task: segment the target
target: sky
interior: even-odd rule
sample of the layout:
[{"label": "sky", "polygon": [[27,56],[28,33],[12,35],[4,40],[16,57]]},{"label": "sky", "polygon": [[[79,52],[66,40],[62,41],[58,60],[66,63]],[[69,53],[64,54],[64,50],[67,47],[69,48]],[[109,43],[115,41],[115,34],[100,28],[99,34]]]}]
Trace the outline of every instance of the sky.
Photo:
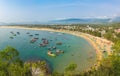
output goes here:
[{"label": "sky", "polygon": [[92,17],[102,18],[111,17],[115,16],[120,15],[120,0],[0,0],[0,22],[33,22],[35,21],[44,22],[52,20],[62,19],[69,18],[87,18]]}]

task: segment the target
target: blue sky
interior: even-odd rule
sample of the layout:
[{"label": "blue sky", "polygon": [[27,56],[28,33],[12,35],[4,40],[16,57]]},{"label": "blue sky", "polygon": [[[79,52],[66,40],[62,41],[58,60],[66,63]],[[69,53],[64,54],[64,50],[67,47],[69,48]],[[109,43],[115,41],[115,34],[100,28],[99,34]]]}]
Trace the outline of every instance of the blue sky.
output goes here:
[{"label": "blue sky", "polygon": [[29,22],[38,21],[42,22],[52,20],[58,19],[71,18],[78,18],[95,17],[102,17],[100,18],[108,17],[112,17],[120,14],[120,0],[0,0],[0,22]]}]

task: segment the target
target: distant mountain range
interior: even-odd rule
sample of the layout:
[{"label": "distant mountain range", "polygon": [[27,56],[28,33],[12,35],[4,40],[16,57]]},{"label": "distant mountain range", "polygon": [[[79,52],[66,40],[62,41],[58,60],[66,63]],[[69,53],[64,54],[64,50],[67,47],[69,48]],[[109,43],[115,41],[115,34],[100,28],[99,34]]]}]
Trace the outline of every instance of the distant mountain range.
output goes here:
[{"label": "distant mountain range", "polygon": [[20,22],[16,23],[18,22],[14,23],[6,23],[0,22],[0,25],[8,25],[12,24],[10,25],[14,24],[12,25],[19,24],[17,25],[22,24],[85,24],[92,23],[90,24],[104,23],[111,23],[120,22],[120,16],[116,17],[110,18],[71,18],[67,19],[55,20],[50,21],[46,22],[41,22],[37,21],[31,22]]},{"label": "distant mountain range", "polygon": [[111,18],[109,22],[120,22],[120,17],[113,17],[115,18]]},{"label": "distant mountain range", "polygon": [[50,21],[57,24],[76,24],[83,23],[84,24],[91,23],[95,24],[100,23],[111,23],[120,22],[120,17],[115,17],[111,18],[72,18],[66,19],[56,20]]},{"label": "distant mountain range", "polygon": [[106,23],[110,21],[109,17],[108,19],[92,18],[71,18],[69,19],[58,20],[50,21],[57,24],[75,24],[84,23],[82,24],[89,23]]}]

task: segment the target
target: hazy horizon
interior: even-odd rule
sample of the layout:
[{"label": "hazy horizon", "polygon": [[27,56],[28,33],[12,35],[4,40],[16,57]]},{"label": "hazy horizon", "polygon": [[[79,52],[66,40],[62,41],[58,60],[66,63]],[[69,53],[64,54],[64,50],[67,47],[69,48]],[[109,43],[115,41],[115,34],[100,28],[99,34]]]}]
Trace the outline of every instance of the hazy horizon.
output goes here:
[{"label": "hazy horizon", "polygon": [[120,11],[120,9],[118,9],[120,6],[120,1],[118,0],[86,0],[53,0],[55,1],[51,0],[0,0],[0,22],[33,22],[35,21],[44,22],[52,20],[60,19],[73,18],[86,18],[90,17],[97,18],[106,18],[113,17],[119,15]]}]

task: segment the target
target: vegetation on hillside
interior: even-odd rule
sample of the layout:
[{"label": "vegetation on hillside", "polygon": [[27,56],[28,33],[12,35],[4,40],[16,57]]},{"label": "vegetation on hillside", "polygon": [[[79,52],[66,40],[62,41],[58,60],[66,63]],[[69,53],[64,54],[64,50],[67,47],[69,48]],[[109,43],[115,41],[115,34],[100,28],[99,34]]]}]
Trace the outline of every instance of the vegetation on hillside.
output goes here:
[{"label": "vegetation on hillside", "polygon": [[30,62],[26,63],[28,62],[24,63],[19,57],[19,54],[17,50],[9,46],[8,47],[4,48],[6,49],[0,50],[0,76],[32,76],[37,74],[33,72],[37,71],[35,70],[39,70],[39,73],[38,74],[46,75],[48,73],[47,69],[47,65],[45,61]]}]

